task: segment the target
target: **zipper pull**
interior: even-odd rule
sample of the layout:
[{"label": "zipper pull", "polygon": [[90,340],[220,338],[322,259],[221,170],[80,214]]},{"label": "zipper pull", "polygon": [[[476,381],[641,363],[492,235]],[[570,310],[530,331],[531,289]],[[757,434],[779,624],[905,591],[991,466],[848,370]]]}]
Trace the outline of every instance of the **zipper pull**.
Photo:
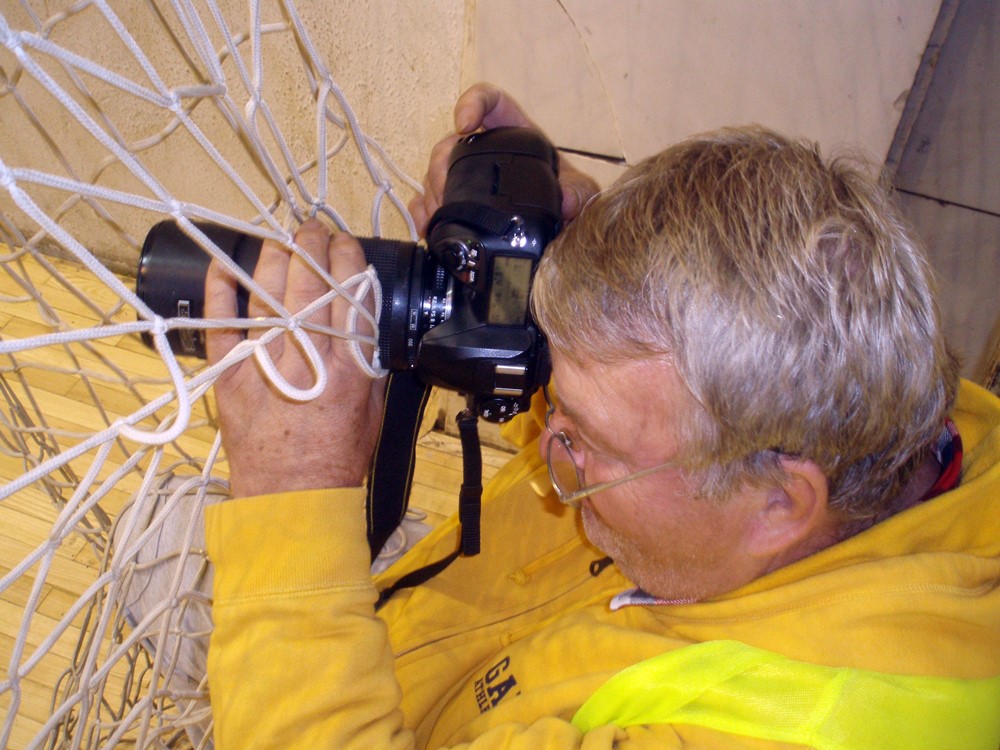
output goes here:
[{"label": "zipper pull", "polygon": [[605,569],[613,563],[612,557],[604,557],[590,563],[589,570],[592,577],[598,577],[603,571]]}]

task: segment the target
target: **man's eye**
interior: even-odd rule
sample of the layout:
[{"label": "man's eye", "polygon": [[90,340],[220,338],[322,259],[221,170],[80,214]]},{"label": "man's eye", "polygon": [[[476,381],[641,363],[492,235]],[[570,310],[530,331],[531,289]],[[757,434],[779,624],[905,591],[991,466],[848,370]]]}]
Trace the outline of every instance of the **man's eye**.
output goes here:
[{"label": "man's eye", "polygon": [[580,449],[580,444],[573,434],[564,430],[563,433],[567,446],[571,451],[578,452]]},{"label": "man's eye", "polygon": [[603,452],[598,449],[583,436],[578,433],[567,435],[567,438],[570,442],[571,450],[577,453],[595,457],[599,456]]}]

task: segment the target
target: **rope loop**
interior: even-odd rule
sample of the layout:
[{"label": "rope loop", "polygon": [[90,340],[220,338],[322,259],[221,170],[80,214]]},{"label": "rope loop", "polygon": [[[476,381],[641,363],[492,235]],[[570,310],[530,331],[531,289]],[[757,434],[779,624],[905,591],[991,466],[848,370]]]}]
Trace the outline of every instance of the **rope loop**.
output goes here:
[{"label": "rope loop", "polygon": [[[384,369],[381,364],[381,352],[377,342],[382,298],[382,289],[374,266],[370,265],[364,270],[347,281],[345,287],[355,283],[357,287],[347,319],[347,331],[356,336],[350,340],[349,349],[357,366],[371,378],[381,378],[388,374],[388,370]],[[366,359],[361,347],[362,337],[357,334],[357,322],[359,314],[363,314],[376,331],[374,348],[370,362]],[[373,294],[373,306],[376,312],[373,317],[364,306],[363,301],[369,294]]]},{"label": "rope loop", "polygon": [[280,329],[273,329],[255,342],[254,356],[272,385],[283,395],[291,400],[305,402],[317,398],[325,389],[328,379],[320,354],[306,332],[297,326],[291,333],[302,348],[315,379],[313,385],[305,389],[294,386],[279,372],[266,345],[272,338],[280,333]]}]

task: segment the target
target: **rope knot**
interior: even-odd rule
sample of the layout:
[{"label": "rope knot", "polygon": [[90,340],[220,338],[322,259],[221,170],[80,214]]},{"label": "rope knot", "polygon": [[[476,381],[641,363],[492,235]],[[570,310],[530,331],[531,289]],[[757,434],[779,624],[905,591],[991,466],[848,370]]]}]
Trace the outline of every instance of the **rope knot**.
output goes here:
[{"label": "rope knot", "polygon": [[249,123],[256,133],[256,126],[252,121],[255,119],[256,113],[261,107],[262,101],[262,97],[260,91],[254,91],[244,107],[245,117],[252,123]]},{"label": "rope knot", "polygon": [[0,34],[3,38],[4,45],[10,50],[16,54],[22,46],[21,32],[13,31],[0,17]]}]

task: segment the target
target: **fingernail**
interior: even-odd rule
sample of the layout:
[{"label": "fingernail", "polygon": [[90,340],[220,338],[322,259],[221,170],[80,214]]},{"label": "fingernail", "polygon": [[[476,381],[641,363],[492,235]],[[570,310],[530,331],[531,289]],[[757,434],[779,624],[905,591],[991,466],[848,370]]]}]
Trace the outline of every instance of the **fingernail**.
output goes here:
[{"label": "fingernail", "polygon": [[474,119],[467,109],[456,113],[456,131],[460,134],[465,134],[474,129],[476,125]]}]

